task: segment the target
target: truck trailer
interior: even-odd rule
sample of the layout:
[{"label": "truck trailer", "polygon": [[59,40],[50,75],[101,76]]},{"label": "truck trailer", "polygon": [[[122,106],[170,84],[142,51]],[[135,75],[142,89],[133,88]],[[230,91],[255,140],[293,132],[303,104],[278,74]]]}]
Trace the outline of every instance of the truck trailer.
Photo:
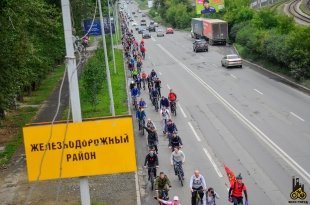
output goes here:
[{"label": "truck trailer", "polygon": [[219,44],[224,44],[225,46],[228,36],[228,23],[225,21],[218,19],[195,18],[192,18],[191,25],[192,29],[191,33],[192,37],[197,39],[201,38],[205,38],[209,43],[210,45]]}]

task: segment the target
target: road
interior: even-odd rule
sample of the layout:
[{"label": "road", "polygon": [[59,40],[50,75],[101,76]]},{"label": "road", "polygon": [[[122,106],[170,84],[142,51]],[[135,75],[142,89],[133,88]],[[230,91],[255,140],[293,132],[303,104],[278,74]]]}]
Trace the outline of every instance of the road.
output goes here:
[{"label": "road", "polygon": [[[182,204],[190,204],[189,179],[195,169],[199,169],[206,179],[208,186],[212,186],[221,197],[216,204],[227,204],[227,186],[228,182],[223,165],[228,165],[237,174],[241,172],[248,190],[250,205],[289,204],[293,176],[300,177],[301,182],[305,184],[305,191],[310,194],[310,150],[310,97],[294,89],[254,71],[249,67],[245,66],[241,69],[226,69],[221,67],[220,61],[224,54],[234,53],[233,48],[226,46],[209,46],[209,52],[197,53],[192,52],[192,40],[188,32],[177,31],[172,35],[165,35],[165,37],[156,37],[154,32],[151,39],[146,39],[145,43],[147,51],[143,68],[148,72],[154,68],[162,81],[162,93],[167,96],[169,88],[173,88],[178,95],[178,117],[173,117],[185,146],[183,150],[186,155],[185,172],[185,187],[181,186],[174,174],[169,162],[170,151],[167,147],[167,138],[162,135],[160,117],[150,105],[146,110],[148,117],[155,121],[157,126],[160,140],[159,153],[160,171],[165,171],[172,182],[173,186],[169,196],[176,195],[180,196]],[[137,134],[136,144],[139,166],[142,166],[146,152],[146,139]],[[147,187],[146,192],[142,199],[142,204],[155,204],[152,199],[153,194]],[[132,4],[128,7],[130,12],[136,10],[136,5]],[[142,96],[147,100],[147,92],[145,91]],[[135,36],[140,40],[141,36],[135,32]],[[140,16],[135,20],[140,23]]]}]

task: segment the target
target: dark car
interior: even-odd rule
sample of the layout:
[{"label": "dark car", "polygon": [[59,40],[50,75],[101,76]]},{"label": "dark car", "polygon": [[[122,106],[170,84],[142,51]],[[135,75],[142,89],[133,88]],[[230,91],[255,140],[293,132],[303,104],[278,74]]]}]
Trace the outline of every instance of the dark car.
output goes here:
[{"label": "dark car", "polygon": [[142,34],[142,38],[144,39],[149,38],[151,38],[151,35],[149,31],[145,30],[144,30]]},{"label": "dark car", "polygon": [[202,39],[198,39],[200,40],[195,40],[193,44],[193,50],[194,52],[203,51],[208,51],[208,45],[206,41]]},{"label": "dark car", "polygon": [[141,27],[142,26],[146,26],[147,24],[145,19],[142,19],[140,22]]},{"label": "dark car", "polygon": [[150,24],[148,28],[149,32],[155,32],[155,25],[154,24]]}]

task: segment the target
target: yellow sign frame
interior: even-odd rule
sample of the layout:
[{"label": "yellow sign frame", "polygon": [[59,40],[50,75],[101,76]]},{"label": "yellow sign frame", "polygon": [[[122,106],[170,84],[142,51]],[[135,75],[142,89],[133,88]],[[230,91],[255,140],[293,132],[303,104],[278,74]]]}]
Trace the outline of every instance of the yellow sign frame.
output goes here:
[{"label": "yellow sign frame", "polygon": [[136,158],[132,116],[121,116],[119,117],[113,117],[87,120],[82,122],[67,123],[45,124],[31,125],[23,128],[25,152],[26,153],[28,177],[29,181],[43,180],[87,176],[108,174],[134,172],[137,170],[136,163]]}]

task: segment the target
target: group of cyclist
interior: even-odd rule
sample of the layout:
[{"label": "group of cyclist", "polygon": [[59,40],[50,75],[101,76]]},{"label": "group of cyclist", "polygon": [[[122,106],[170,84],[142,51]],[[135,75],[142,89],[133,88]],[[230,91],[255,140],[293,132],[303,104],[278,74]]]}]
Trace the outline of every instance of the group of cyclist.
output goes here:
[{"label": "group of cyclist", "polygon": [[[129,86],[133,107],[136,111],[136,118],[139,124],[139,130],[146,130],[147,134],[147,141],[149,148],[149,153],[145,156],[144,166],[148,171],[148,181],[154,176],[155,182],[155,189],[157,193],[156,198],[160,204],[167,204],[180,205],[179,197],[174,195],[173,201],[169,201],[168,192],[171,187],[170,181],[168,177],[164,172],[160,172],[157,177],[157,168],[159,167],[158,150],[158,136],[157,129],[154,122],[150,119],[146,120],[147,116],[145,110],[147,103],[142,97],[137,101],[143,90],[148,89],[150,100],[156,111],[160,110],[160,113],[163,125],[163,134],[167,136],[169,141],[168,146],[171,150],[170,162],[174,169],[175,176],[180,174],[181,180],[184,180],[184,172],[182,166],[185,161],[185,153],[180,149],[184,146],[182,140],[178,133],[177,125],[172,120],[172,113],[176,114],[176,109],[177,95],[171,88],[167,97],[163,96],[161,90],[161,81],[153,68],[149,74],[142,69],[146,51],[143,39],[139,42],[135,38],[132,30],[129,30],[125,15],[121,11],[122,25],[122,30],[123,34],[122,41],[123,46],[128,68],[131,73],[132,80]],[[219,197],[212,187],[207,188],[205,178],[200,174],[199,170],[195,170],[190,179],[191,201],[191,205],[196,205],[198,199],[203,205],[203,198],[206,192],[205,200],[207,205],[215,205],[215,199]],[[242,181],[241,175],[238,175],[235,183],[230,187],[228,200],[236,205],[243,204],[242,192],[244,192],[247,204],[247,197],[246,188]]]}]

